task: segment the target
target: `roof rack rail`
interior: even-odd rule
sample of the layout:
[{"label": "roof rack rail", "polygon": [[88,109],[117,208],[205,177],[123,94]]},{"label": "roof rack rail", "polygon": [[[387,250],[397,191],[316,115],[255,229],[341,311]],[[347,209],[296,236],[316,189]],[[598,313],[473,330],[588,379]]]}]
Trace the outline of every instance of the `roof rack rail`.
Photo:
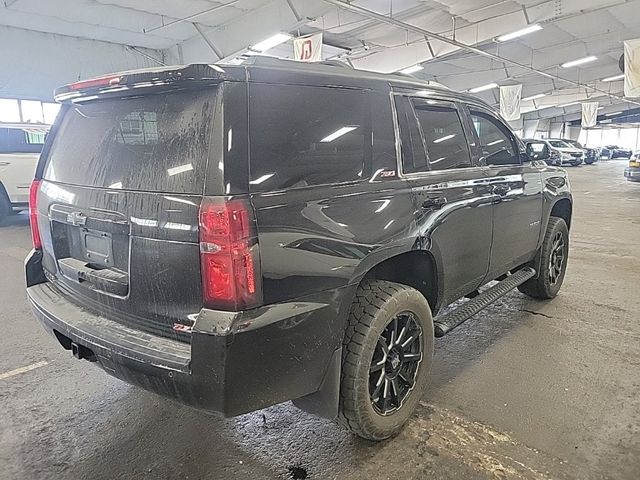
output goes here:
[{"label": "roof rack rail", "polygon": [[315,62],[315,63],[328,66],[333,66],[342,68],[346,68],[353,69],[353,67],[347,63],[337,60],[323,60],[325,61]]},{"label": "roof rack rail", "polygon": [[319,65],[353,69],[347,63],[336,60],[326,60],[318,62],[302,62],[291,59],[287,59],[262,55],[251,55],[242,63],[246,65],[265,66],[280,66],[285,65],[290,66],[294,64],[298,66],[305,65]]}]

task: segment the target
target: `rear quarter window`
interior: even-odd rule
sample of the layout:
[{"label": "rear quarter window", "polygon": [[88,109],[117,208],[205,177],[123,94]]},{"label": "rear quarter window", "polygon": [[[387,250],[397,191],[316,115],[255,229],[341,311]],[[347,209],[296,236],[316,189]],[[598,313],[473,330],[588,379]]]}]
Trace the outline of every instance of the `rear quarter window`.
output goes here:
[{"label": "rear quarter window", "polygon": [[44,178],[51,181],[86,186],[143,191],[196,194],[203,194],[212,124],[216,89],[148,95],[134,98],[121,98],[70,105],[61,121],[44,172]]},{"label": "rear quarter window", "polygon": [[368,174],[365,164],[370,164],[372,137],[370,98],[366,92],[336,88],[282,85],[252,84],[250,88],[250,191],[266,191],[361,180]]}]

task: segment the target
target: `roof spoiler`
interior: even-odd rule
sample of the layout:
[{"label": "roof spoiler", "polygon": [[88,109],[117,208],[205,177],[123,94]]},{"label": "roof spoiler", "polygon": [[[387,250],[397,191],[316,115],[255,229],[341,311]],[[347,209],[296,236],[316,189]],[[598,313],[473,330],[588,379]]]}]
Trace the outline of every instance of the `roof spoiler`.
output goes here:
[{"label": "roof spoiler", "polygon": [[219,83],[225,79],[225,70],[218,65],[202,64],[192,64],[182,66],[153,68],[127,71],[89,79],[65,85],[56,89],[54,93],[54,100],[61,103],[72,101],[76,102],[85,101],[115,95],[126,95],[143,88],[164,87],[194,83]]}]

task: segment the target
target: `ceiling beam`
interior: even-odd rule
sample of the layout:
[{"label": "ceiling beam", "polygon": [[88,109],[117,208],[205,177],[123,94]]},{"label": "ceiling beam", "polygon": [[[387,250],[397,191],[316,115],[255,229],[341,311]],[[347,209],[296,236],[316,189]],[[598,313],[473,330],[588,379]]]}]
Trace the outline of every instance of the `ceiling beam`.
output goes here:
[{"label": "ceiling beam", "polygon": [[614,94],[609,93],[592,86],[556,75],[541,71],[527,65],[491,53],[478,48],[416,26],[378,13],[356,5],[348,3],[342,0],[322,0],[328,3],[360,15],[424,36],[463,49],[499,62],[505,63],[537,74],[542,76],[560,81],[575,86],[591,90],[631,104],[640,105],[640,102],[629,100]]},{"label": "ceiling beam", "polygon": [[173,25],[184,22],[189,22],[194,19],[203,15],[211,13],[233,5],[239,2],[241,0],[231,0],[224,4],[217,5],[207,9],[187,16],[182,18],[176,19],[153,28],[147,29],[143,29],[143,33],[150,33]]},{"label": "ceiling beam", "polygon": [[206,44],[214,53],[218,57],[218,61],[224,58],[224,54],[220,51],[206,35],[201,27],[196,23],[191,23]]}]

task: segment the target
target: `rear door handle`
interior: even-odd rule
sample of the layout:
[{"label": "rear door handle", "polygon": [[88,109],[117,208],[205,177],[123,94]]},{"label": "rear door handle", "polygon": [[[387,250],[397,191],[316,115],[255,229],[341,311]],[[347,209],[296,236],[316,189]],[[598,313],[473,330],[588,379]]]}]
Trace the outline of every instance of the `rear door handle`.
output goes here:
[{"label": "rear door handle", "polygon": [[434,210],[442,208],[447,202],[446,197],[432,197],[426,199],[421,206],[423,209]]},{"label": "rear door handle", "polygon": [[10,165],[10,162],[2,161],[4,162],[0,162],[0,166],[6,166]]},{"label": "rear door handle", "polygon": [[498,184],[500,185],[495,185],[492,190],[494,194],[496,194],[502,196],[506,195],[511,189],[508,185],[504,184]]}]

